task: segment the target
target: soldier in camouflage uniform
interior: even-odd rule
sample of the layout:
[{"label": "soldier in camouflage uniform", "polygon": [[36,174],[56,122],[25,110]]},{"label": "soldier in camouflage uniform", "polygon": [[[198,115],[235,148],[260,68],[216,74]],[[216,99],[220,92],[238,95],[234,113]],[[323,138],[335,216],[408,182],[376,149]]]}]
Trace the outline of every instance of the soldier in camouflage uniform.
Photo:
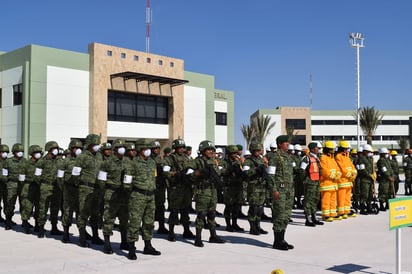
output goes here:
[{"label": "soldier in camouflage uniform", "polygon": [[129,223],[127,233],[127,240],[129,244],[129,252],[127,256],[130,260],[137,260],[135,243],[139,237],[139,231],[141,231],[145,246],[144,247],[143,254],[154,255],[162,255],[151,244],[154,227],[155,201],[154,195],[156,186],[156,178],[157,174],[156,162],[150,157],[151,153],[150,149],[152,145],[150,141],[145,139],[140,139],[136,141],[136,147],[137,155],[134,161],[131,161],[129,165],[127,165],[123,182],[126,188],[130,189],[131,193],[129,199]]},{"label": "soldier in camouflage uniform", "polygon": [[110,241],[115,220],[118,216],[120,224],[119,228],[121,235],[121,249],[127,250],[128,246],[126,237],[127,235],[128,211],[128,194],[123,186],[122,177],[126,166],[130,160],[124,156],[126,149],[126,145],[125,141],[121,139],[118,139],[113,142],[113,152],[109,158],[101,164],[101,168],[99,172],[98,179],[104,182],[105,187],[104,200],[103,228],[104,242],[103,252],[107,254],[112,254],[113,252]]},{"label": "soldier in camouflage uniform", "polygon": [[6,220],[5,229],[8,230],[15,224],[12,220],[14,213],[15,206],[17,199],[20,195],[21,191],[22,183],[25,179],[25,168],[27,159],[23,158],[24,150],[23,144],[15,143],[12,148],[13,157],[9,158],[4,162],[3,169],[3,176],[7,176],[7,200],[5,210]]},{"label": "soldier in camouflage uniform", "polygon": [[408,149],[406,154],[408,155],[403,159],[403,167],[405,175],[405,185],[404,183],[405,190],[405,195],[412,195],[412,149]]},{"label": "soldier in camouflage uniform", "polygon": [[[353,183],[352,192],[352,206],[354,209],[356,213],[357,213],[360,208],[360,203],[359,205],[360,197],[360,177],[357,175]],[[356,149],[351,149],[350,156],[350,158],[357,171],[358,171],[359,167],[358,162],[358,150]]]},{"label": "soldier in camouflage uniform", "polygon": [[177,240],[174,231],[174,227],[179,223],[178,216],[180,211],[180,223],[183,224],[184,229],[183,238],[193,239],[194,236],[189,227],[190,221],[189,214],[189,210],[191,207],[193,193],[191,184],[186,173],[190,162],[190,160],[184,152],[185,144],[184,140],[180,139],[177,139],[172,142],[172,147],[174,151],[171,155],[164,160],[163,173],[166,179],[166,183],[168,187],[168,199],[170,211],[169,220],[169,233],[168,240],[173,242]]},{"label": "soldier in camouflage uniform", "polygon": [[195,208],[197,215],[195,222],[196,226],[196,235],[194,245],[198,247],[203,247],[201,236],[201,232],[205,225],[205,219],[207,218],[210,234],[209,243],[225,243],[222,239],[216,235],[216,224],[215,220],[217,200],[217,185],[221,183],[220,178],[219,169],[214,159],[215,145],[210,141],[204,140],[199,145],[199,152],[203,155],[194,160],[192,168],[187,169],[187,173],[191,175],[193,179],[194,189]]},{"label": "soldier in camouflage uniform", "polygon": [[[25,180],[23,183],[22,189],[20,197],[21,201],[21,210],[22,227],[25,234],[30,234],[32,226],[28,221],[32,214],[34,216],[36,227],[38,222],[40,191],[40,183],[37,179],[37,176],[34,176],[35,171],[38,160],[42,157],[42,148],[37,145],[33,145],[29,147],[29,151],[30,159],[26,162],[25,173]],[[33,214],[33,207],[35,210]]]},{"label": "soldier in camouflage uniform", "polygon": [[363,149],[363,151],[358,160],[358,175],[360,179],[360,205],[361,209],[360,214],[365,215],[372,212],[371,203],[373,198],[374,186],[376,178],[376,173],[374,167],[373,158],[373,149],[370,145],[366,144]]},{"label": "soldier in camouflage uniform", "polygon": [[285,232],[290,219],[292,209],[290,205],[294,199],[293,182],[293,168],[292,163],[293,161],[287,152],[289,144],[287,135],[281,135],[276,138],[278,149],[274,157],[269,160],[267,171],[268,175],[267,179],[268,179],[272,188],[273,197],[272,206],[272,217],[274,236],[274,242],[272,247],[275,249],[284,250],[292,249],[295,247],[284,240]]},{"label": "soldier in camouflage uniform", "polygon": [[294,168],[294,191],[295,195],[294,202],[293,206],[300,209],[303,208],[302,199],[302,197],[304,193],[304,188],[302,175],[299,168],[301,160],[304,155],[302,155],[302,148],[300,144],[295,144],[294,147],[294,152],[293,157],[295,160],[293,161],[297,164]]},{"label": "soldier in camouflage uniform", "polygon": [[386,209],[389,209],[389,203],[388,201],[390,197],[390,193],[392,193],[392,188],[394,181],[394,175],[389,158],[389,152],[387,148],[380,148],[379,151],[380,157],[377,163],[377,176],[379,184],[378,191],[378,195],[380,206],[380,211],[386,211]]},{"label": "soldier in camouflage uniform", "polygon": [[136,157],[137,153],[135,148],[135,144],[130,142],[127,142],[126,145],[126,151],[125,156],[131,160],[132,160]]},{"label": "soldier in camouflage uniform", "polygon": [[46,222],[47,214],[50,207],[50,221],[52,225],[52,228],[50,232],[51,235],[62,235],[62,232],[57,228],[58,214],[61,204],[61,190],[57,184],[57,178],[59,165],[57,157],[59,145],[54,141],[50,141],[45,144],[45,151],[47,154],[37,161],[35,172],[36,180],[39,180],[40,184],[40,194],[38,225],[39,227],[38,238],[44,238],[45,234],[44,226]]},{"label": "soldier in camouflage uniform", "polygon": [[90,217],[90,225],[92,229],[92,236],[91,243],[102,245],[103,241],[99,238],[98,231],[98,225],[100,210],[100,203],[102,195],[102,186],[96,181],[102,160],[98,157],[97,152],[99,151],[100,137],[95,134],[90,134],[86,136],[85,145],[85,150],[76,158],[72,173],[73,176],[80,176],[75,180],[79,180],[79,213],[77,217],[77,226],[79,230],[79,246],[88,248],[89,244],[86,240],[86,224]]},{"label": "soldier in camouflage uniform", "polygon": [[394,173],[394,191],[391,191],[392,195],[391,194],[391,198],[395,198],[397,193],[399,189],[399,184],[400,180],[399,175],[399,165],[397,160],[397,156],[398,154],[396,150],[392,150],[390,153],[391,156],[390,161],[392,169]]},{"label": "soldier in camouflage uniform", "polygon": [[242,166],[240,160],[237,156],[238,149],[236,145],[229,145],[226,149],[226,157],[223,162],[222,176],[224,184],[224,192],[223,190],[225,208],[224,211],[224,215],[226,223],[226,231],[233,232],[233,231],[240,232],[245,231],[237,223],[238,215],[241,209],[242,204],[243,200],[243,181]]},{"label": "soldier in camouflage uniform", "polygon": [[247,184],[247,195],[249,207],[248,215],[248,219],[250,226],[250,234],[254,235],[267,234],[268,232],[262,229],[260,225],[261,217],[264,210],[263,206],[265,201],[266,196],[266,192],[269,189],[266,178],[267,177],[266,168],[262,158],[263,147],[261,143],[255,142],[251,142],[249,149],[252,154],[251,157],[246,159],[243,165],[243,173],[246,178]]},{"label": "soldier in camouflage uniform", "polygon": [[[4,176],[1,172],[0,179],[0,222],[5,222],[1,214],[2,209],[1,204],[2,201],[3,203],[4,208],[6,208],[7,196],[7,188],[6,184],[7,180],[7,176]],[[8,156],[9,152],[9,147],[5,144],[0,144],[0,169],[3,170],[4,163]]]},{"label": "soldier in camouflage uniform", "polygon": [[155,199],[156,208],[155,213],[155,221],[157,221],[159,225],[157,232],[159,234],[169,234],[169,232],[165,226],[165,213],[166,191],[166,183],[165,178],[163,175],[163,160],[160,154],[160,142],[154,141],[151,148],[151,155],[152,159],[156,162],[157,170],[156,184]]},{"label": "soldier in camouflage uniform", "polygon": [[82,153],[82,149],[83,145],[81,141],[77,139],[72,139],[69,144],[69,153],[65,159],[62,163],[61,169],[64,173],[63,194],[62,223],[64,230],[62,240],[63,243],[69,243],[71,242],[69,233],[69,229],[72,224],[73,213],[75,213],[77,219],[79,202],[78,198],[79,196],[78,183],[79,185],[78,177],[72,175],[72,170],[75,164],[76,157]]}]

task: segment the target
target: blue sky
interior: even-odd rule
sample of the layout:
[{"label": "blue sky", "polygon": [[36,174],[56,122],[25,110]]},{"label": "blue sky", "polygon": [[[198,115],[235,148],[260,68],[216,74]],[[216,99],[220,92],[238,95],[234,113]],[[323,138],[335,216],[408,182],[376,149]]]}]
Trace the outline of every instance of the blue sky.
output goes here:
[{"label": "blue sky", "polygon": [[[216,88],[235,91],[235,143],[244,143],[239,126],[249,123],[249,116],[258,109],[270,109],[279,106],[310,106],[309,75],[312,74],[313,84],[312,109],[317,110],[347,110],[356,108],[356,50],[350,47],[348,36],[350,32],[362,32],[365,36],[365,47],[360,50],[361,84],[361,106],[373,106],[379,110],[410,110],[412,101],[412,19],[410,15],[412,1],[354,0],[337,1],[317,0],[261,0],[255,1],[233,0],[151,0],[152,16],[150,49],[152,53],[185,59],[185,70],[214,75]],[[82,52],[87,52],[88,43],[97,42],[138,50],[145,51],[146,0],[99,1],[95,0],[50,1],[8,1],[1,4],[2,14],[0,18],[0,51],[9,51],[31,44],[35,44]]]}]

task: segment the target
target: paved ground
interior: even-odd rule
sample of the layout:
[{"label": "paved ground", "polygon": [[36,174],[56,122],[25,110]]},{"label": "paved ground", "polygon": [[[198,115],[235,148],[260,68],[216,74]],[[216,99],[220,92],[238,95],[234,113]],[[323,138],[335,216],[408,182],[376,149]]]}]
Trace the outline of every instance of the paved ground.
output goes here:
[{"label": "paved ground", "polygon": [[[289,225],[286,234],[286,240],[295,245],[295,249],[288,251],[272,250],[273,236],[270,222],[263,222],[262,227],[271,232],[267,235],[254,236],[247,233],[230,233],[220,229],[217,233],[228,242],[224,244],[208,244],[209,231],[204,231],[203,236],[205,243],[204,248],[195,247],[192,240],[185,240],[181,237],[182,229],[178,229],[179,237],[176,243],[167,242],[166,237],[155,235],[153,246],[162,252],[162,256],[151,256],[140,254],[144,244],[140,241],[137,243],[138,257],[137,261],[129,261],[126,257],[126,252],[119,250],[120,234],[116,231],[112,238],[115,254],[107,255],[101,251],[102,247],[92,245],[91,249],[78,247],[78,232],[75,226],[71,228],[73,244],[62,244],[60,238],[47,235],[45,239],[39,239],[34,235],[24,235],[19,225],[12,230],[6,231],[0,226],[0,273],[171,273],[269,273],[275,269],[281,269],[286,273],[396,273],[396,231],[389,231],[389,212],[382,212],[377,215],[360,216],[341,221],[337,221],[313,228],[304,226],[304,221],[301,210],[294,210],[293,217],[294,222]],[[412,272],[412,228],[403,228],[401,232],[402,236],[402,270]],[[247,220],[240,220],[240,225],[248,229]],[[20,215],[16,214],[13,219],[20,224]],[[220,216],[217,222],[223,225],[224,221]],[[194,221],[195,216],[191,214],[191,220]],[[223,207],[219,205],[219,212]],[[268,215],[269,209],[265,209]]]}]

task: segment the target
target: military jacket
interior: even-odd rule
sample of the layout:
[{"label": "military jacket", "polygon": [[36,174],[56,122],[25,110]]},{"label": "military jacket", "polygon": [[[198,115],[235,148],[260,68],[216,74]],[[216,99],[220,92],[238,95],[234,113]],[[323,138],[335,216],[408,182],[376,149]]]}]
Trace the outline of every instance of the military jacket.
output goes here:
[{"label": "military jacket", "polygon": [[223,160],[221,165],[223,168],[221,171],[222,178],[225,186],[242,186],[243,178],[242,167],[241,163],[239,159],[233,160],[227,158]]},{"label": "military jacket", "polygon": [[40,178],[41,183],[54,184],[57,180],[57,175],[59,164],[59,162],[57,158],[50,158],[48,154],[46,154],[46,155],[39,159],[36,164],[36,168],[41,169],[41,175],[39,175],[39,180]]},{"label": "military jacket", "polygon": [[[164,159],[163,172],[162,174],[164,175],[167,181],[169,186],[183,185],[185,183],[184,179],[184,175],[186,174],[188,168],[190,168],[191,164],[190,165],[191,161],[185,154],[180,155],[176,153],[172,153],[170,156]],[[180,176],[178,176],[174,175],[175,172],[180,174]]]},{"label": "military jacket", "polygon": [[399,165],[397,160],[395,159],[390,159],[391,166],[394,174],[396,176],[400,175],[399,174]]},{"label": "military jacket", "polygon": [[390,181],[390,180],[394,174],[392,168],[391,164],[389,159],[385,158],[379,158],[378,162],[377,160],[377,165],[378,181],[381,182],[386,182]]},{"label": "military jacket", "polygon": [[14,157],[13,157],[6,159],[4,163],[3,168],[8,170],[8,181],[17,182],[19,181],[19,175],[25,174],[25,167],[27,159],[23,158],[18,159]]},{"label": "military jacket", "polygon": [[283,189],[289,190],[293,188],[293,173],[294,171],[293,160],[290,155],[286,152],[280,150],[276,150],[274,157],[269,160],[267,174],[268,172],[268,177],[271,183],[270,184],[272,188],[273,192],[279,191]]},{"label": "military jacket", "polygon": [[258,157],[250,156],[252,157],[247,158],[243,164],[243,172],[245,176],[248,183],[251,184],[259,184],[266,183],[266,167],[262,158]]},{"label": "military jacket", "polygon": [[365,156],[363,154],[358,157],[357,167],[358,169],[358,174],[361,180],[364,180],[373,181],[377,178],[374,178],[374,174],[375,172],[373,164],[373,159]]},{"label": "military jacket", "polygon": [[[219,168],[215,160],[211,158],[209,159],[203,156],[204,157],[199,157],[193,160],[192,167],[193,171],[198,170],[200,174],[200,176],[195,176],[195,172],[191,173],[191,174],[195,187],[201,187],[199,188],[208,187],[216,187],[217,184],[219,184],[217,176],[220,176],[219,172]],[[214,171],[214,175],[212,174]]]},{"label": "military jacket", "polygon": [[412,157],[410,156],[408,156],[404,158],[403,163],[403,168],[405,173],[405,177],[407,178],[411,178],[412,176]]},{"label": "military jacket", "polygon": [[75,163],[75,167],[80,167],[81,169],[81,173],[79,178],[80,182],[84,182],[87,183],[92,184],[96,183],[97,178],[100,167],[102,160],[96,155],[92,154],[89,150],[84,150],[80,155],[76,157]]},{"label": "military jacket", "polygon": [[156,167],[156,163],[151,157],[144,159],[138,154],[134,159],[127,164],[125,168],[125,174],[132,176],[132,180],[131,184],[132,188],[136,188],[140,190],[149,191],[154,191],[156,188],[156,178],[157,174]]},{"label": "military jacket", "polygon": [[40,180],[39,176],[35,176],[35,171],[37,164],[38,160],[29,159],[26,161],[25,170],[25,181],[29,183],[33,183],[32,182],[39,184],[40,183],[39,178]]},{"label": "military jacket", "polygon": [[123,177],[126,166],[129,162],[126,158],[127,157],[123,157],[119,158],[113,154],[101,163],[101,167],[100,170],[107,173],[107,176],[105,184],[109,186],[115,186],[119,187],[122,186]]}]

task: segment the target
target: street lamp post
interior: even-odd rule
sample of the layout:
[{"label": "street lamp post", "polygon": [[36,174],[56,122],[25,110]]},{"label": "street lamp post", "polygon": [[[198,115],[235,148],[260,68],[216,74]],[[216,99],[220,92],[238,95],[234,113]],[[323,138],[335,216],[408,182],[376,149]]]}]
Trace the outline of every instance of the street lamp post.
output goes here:
[{"label": "street lamp post", "polygon": [[349,36],[350,42],[352,47],[356,48],[356,52],[357,60],[356,65],[357,63],[357,147],[359,150],[360,144],[360,48],[365,46],[363,44],[364,39],[364,35],[360,33],[353,33],[353,32],[349,34]]}]

